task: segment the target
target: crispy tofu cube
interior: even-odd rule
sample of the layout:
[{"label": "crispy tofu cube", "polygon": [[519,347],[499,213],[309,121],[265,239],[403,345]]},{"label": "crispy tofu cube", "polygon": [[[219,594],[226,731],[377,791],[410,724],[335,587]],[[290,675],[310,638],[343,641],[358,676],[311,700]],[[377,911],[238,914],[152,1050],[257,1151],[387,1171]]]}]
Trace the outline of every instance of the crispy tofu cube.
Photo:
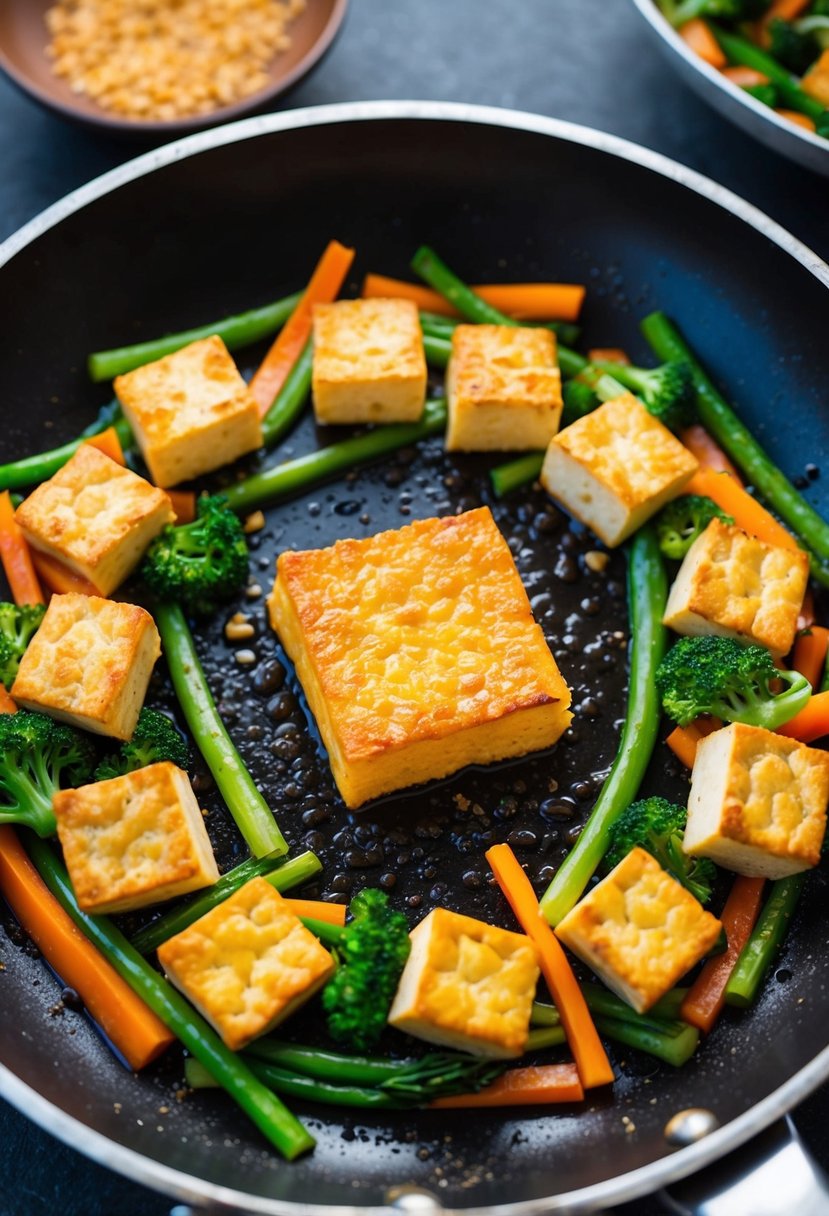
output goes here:
[{"label": "crispy tofu cube", "polygon": [[483,324],[457,326],[452,336],[452,353],[446,377],[448,416],[446,449],[468,451],[545,449],[558,428],[562,409],[561,378],[557,363],[555,336],[547,329]]},{"label": "crispy tofu cube", "polygon": [[315,417],[319,424],[376,423],[418,421],[425,403],[427,371],[418,311],[414,302],[400,299],[356,299],[316,305],[313,311],[313,361],[312,386]]},{"label": "crispy tofu cube", "polygon": [[174,486],[214,470],[260,447],[263,442],[259,408],[221,338],[215,335],[190,344],[172,354],[116,378],[113,386],[155,483],[162,487]]},{"label": "crispy tofu cube", "polygon": [[84,911],[100,914],[119,913],[141,908],[212,885],[220,877],[201,812],[186,773],[169,762],[159,762],[115,778],[55,793],[53,800],[60,842],[78,903]]},{"label": "crispy tofu cube", "polygon": [[619,545],[680,491],[698,469],[698,461],[631,393],[607,402],[556,434],[547,449],[540,479],[549,494],[596,533],[609,548]]},{"label": "crispy tofu cube", "polygon": [[777,879],[817,866],[826,826],[826,812],[829,799],[829,753],[759,727],[734,723],[709,735],[699,743],[694,764],[683,847],[688,854],[704,856],[739,874]]},{"label": "crispy tofu cube", "polygon": [[439,907],[424,918],[411,933],[411,950],[389,1013],[388,1024],[428,1042],[493,1058],[512,1058],[522,1055],[526,1045],[532,1004],[539,975],[537,950],[527,937]]},{"label": "crispy tofu cube", "polygon": [[352,808],[382,794],[454,772],[464,766],[517,756],[552,745],[570,723],[570,694],[535,620],[512,556],[487,507],[457,516],[426,520],[360,540],[342,540],[323,550],[281,553],[269,606],[271,621],[296,668],[329,755],[334,778],[347,805]]},{"label": "crispy tofu cube", "polygon": [[278,892],[264,878],[254,878],[216,907],[160,947],[157,955],[170,981],[178,987],[213,1026],[230,1049],[239,1050],[255,1038],[273,1029],[307,1001],[334,973],[334,959],[293,912]]},{"label": "crispy tofu cube", "polygon": [[102,596],[107,596],[118,587],[137,565],[148,545],[175,518],[168,494],[89,445],[83,444],[56,474],[33,491],[17,509],[16,519],[31,547],[55,558],[93,584]]},{"label": "crispy tofu cube", "polygon": [[748,535],[739,528],[714,518],[693,544],[684,559],[669,594],[663,622],[678,633],[693,636],[711,634],[765,646],[777,657],[787,654],[793,644],[800,610],[808,581],[809,561],[805,551],[793,551],[769,544]]},{"label": "crispy tofu cube", "polygon": [[715,945],[722,925],[645,850],[637,846],[562,919],[555,931],[560,940],[601,978],[604,983],[638,1012],[645,1012]]},{"label": "crispy tofu cube", "polygon": [[92,732],[126,740],[132,736],[154,665],[160,654],[160,637],[150,613],[138,606],[75,593],[52,596],[42,622],[24,654],[11,691],[18,704]]}]

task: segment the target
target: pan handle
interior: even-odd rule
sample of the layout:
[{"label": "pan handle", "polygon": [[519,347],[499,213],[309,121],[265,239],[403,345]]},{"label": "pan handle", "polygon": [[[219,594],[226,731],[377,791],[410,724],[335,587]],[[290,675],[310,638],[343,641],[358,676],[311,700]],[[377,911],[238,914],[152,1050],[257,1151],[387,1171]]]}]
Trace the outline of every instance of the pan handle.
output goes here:
[{"label": "pan handle", "polygon": [[790,1118],[786,1117],[771,1125],[750,1142],[713,1165],[661,1192],[661,1197],[668,1210],[682,1216],[777,1216],[784,1211],[803,1216],[827,1216],[829,1212],[829,1180],[808,1152]]}]

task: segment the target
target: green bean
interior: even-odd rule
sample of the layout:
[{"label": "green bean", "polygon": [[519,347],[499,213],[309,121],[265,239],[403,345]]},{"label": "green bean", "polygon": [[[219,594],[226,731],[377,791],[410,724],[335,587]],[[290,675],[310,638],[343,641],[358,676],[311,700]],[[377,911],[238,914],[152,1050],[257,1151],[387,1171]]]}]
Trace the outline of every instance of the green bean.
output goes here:
[{"label": "green bean", "polygon": [[223,724],[206,681],[185,616],[180,607],[172,604],[157,604],[153,610],[174,689],[193,738],[202,754],[231,813],[252,853],[257,857],[288,851],[288,846],[276,823],[272,812],[258,790]]},{"label": "green bean", "polygon": [[622,811],[635,799],[655,744],[660,720],[660,706],[655,684],[655,671],[665,651],[666,631],[662,623],[667,593],[667,580],[663,561],[652,527],[646,526],[635,535],[628,548],[628,594],[631,648],[627,712],[618,753],[592,812],[576,844],[563,863],[541,900],[541,908],[549,923],[556,925],[577,902],[607,849],[609,830]]},{"label": "green bean", "polygon": [[184,930],[253,878],[262,876],[279,892],[285,891],[304,882],[321,871],[322,864],[313,852],[304,852],[290,859],[286,858],[282,849],[259,858],[250,858],[222,875],[217,882],[182,903],[176,905],[137,932],[132,939],[132,947],[145,956],[153,952],[165,941]]},{"label": "green bean", "polygon": [[307,402],[311,389],[313,352],[312,340],[309,338],[262,421],[263,442],[265,447],[271,447],[283,437],[295,422]]},{"label": "green bean", "polygon": [[247,1065],[224,1045],[216,1033],[175,989],[138,954],[119,930],[106,917],[86,915],[78,908],[67,873],[50,846],[29,832],[26,842],[27,849],[39,873],[56,898],[84,934],[111,964],[118,973],[245,1111],[274,1147],[290,1160],[314,1147],[314,1138],[280,1101],[256,1077]]},{"label": "green bean", "polygon": [[775,881],[751,936],[740,954],[726,986],[725,999],[727,1004],[745,1008],[752,1004],[784,938],[801,893],[806,876],[803,872]]},{"label": "green bean", "polygon": [[602,1015],[594,1015],[594,1022],[599,1033],[613,1040],[651,1055],[675,1067],[681,1067],[691,1058],[699,1042],[700,1033],[697,1028],[684,1023],[678,1023],[676,1033],[667,1033],[661,1028],[655,1029],[646,1025],[638,1025],[630,1021]]},{"label": "green bean", "polygon": [[543,1050],[564,1044],[567,1040],[564,1028],[560,1026],[548,1026],[531,1029],[528,1036],[525,1051],[532,1052]]},{"label": "green bean", "polygon": [[800,111],[816,121],[826,112],[826,107],[819,101],[802,90],[797,79],[770,55],[753,43],[735,34],[726,31],[710,21],[709,26],[717,41],[730,62],[753,68],[768,78],[776,87],[781,97],[790,108]]},{"label": "green bean", "polygon": [[0,490],[20,488],[41,483],[54,475],[71,457],[86,439],[114,425],[122,448],[131,447],[134,441],[129,425],[120,413],[117,403],[113,402],[103,409],[94,423],[87,427],[79,437],[54,449],[26,457],[0,466]]},{"label": "green bean", "polygon": [[88,372],[93,381],[108,380],[172,353],[190,343],[218,334],[230,350],[240,349],[274,333],[284,324],[301,299],[302,292],[288,296],[273,303],[205,325],[161,338],[123,347],[93,353],[88,358]]},{"label": "green bean", "polygon": [[541,472],[544,460],[544,452],[530,452],[490,469],[489,474],[493,490],[497,498],[502,498],[521,486],[536,480]]},{"label": "green bean", "polygon": [[364,433],[276,466],[231,485],[222,491],[235,511],[244,514],[276,499],[301,492],[359,464],[375,460],[393,451],[443,431],[446,423],[445,403],[441,400],[427,401],[422,419],[418,422],[377,426]]},{"label": "green bean", "polygon": [[443,369],[447,367],[451,353],[451,341],[443,336],[424,333],[423,338],[424,351],[427,363],[434,368]]}]

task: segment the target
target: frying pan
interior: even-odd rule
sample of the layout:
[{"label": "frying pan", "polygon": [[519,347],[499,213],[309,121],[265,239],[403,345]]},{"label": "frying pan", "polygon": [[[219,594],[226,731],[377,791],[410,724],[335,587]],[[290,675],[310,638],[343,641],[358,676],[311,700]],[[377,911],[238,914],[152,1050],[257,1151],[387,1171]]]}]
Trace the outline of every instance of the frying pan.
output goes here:
[{"label": "frying pan", "polygon": [[[403,274],[413,248],[429,241],[470,280],[558,277],[591,285],[585,321],[587,343],[622,345],[644,360],[636,319],[655,306],[676,317],[712,372],[730,387],[747,421],[793,478],[829,451],[824,337],[829,268],[755,209],[689,170],[620,140],[554,120],[485,108],[426,103],[366,103],[266,116],[192,137],[122,166],[49,209],[0,248],[4,416],[0,460],[73,436],[109,393],[86,383],[85,352],[197,323],[294,290],[331,234],[358,247],[359,268]],[[288,1166],[274,1158],[221,1094],[182,1095],[180,1059],[174,1056],[139,1077],[123,1071],[80,1018],[52,1016],[56,990],[39,961],[13,940],[4,946],[1,1092],[21,1110],[76,1148],[152,1187],[216,1211],[293,1214],[310,1209],[500,1212],[505,1216],[593,1209],[654,1190],[708,1165],[769,1126],[829,1075],[825,880],[814,875],[777,972],[751,1014],[725,1017],[710,1041],[680,1073],[619,1051],[622,1076],[611,1095],[594,1093],[582,1108],[545,1114],[452,1115],[415,1112],[377,1119],[308,1107],[303,1113],[319,1141],[314,1155]],[[496,511],[579,708],[575,732],[550,754],[489,772],[473,772],[349,816],[337,802],[291,679],[274,674],[275,643],[258,618],[258,678],[239,666],[222,638],[222,619],[205,626],[198,639],[211,680],[245,756],[295,846],[310,841],[327,865],[321,891],[331,896],[392,875],[394,898],[417,920],[435,901],[508,924],[506,908],[482,876],[480,856],[488,840],[512,838],[539,889],[587,811],[616,748],[624,686],[624,568],[618,553],[604,576],[586,574],[581,558],[592,542],[530,488]],[[435,442],[335,486],[324,487],[273,510],[253,554],[253,570],[268,588],[275,552],[400,525],[412,517],[468,508],[486,499],[485,463],[474,457],[446,460]],[[786,1203],[807,1210],[819,1187],[797,1147],[779,1123],[761,1146],[767,1165],[786,1161]],[[210,825],[225,865],[241,854],[238,841],[203,785]],[[646,787],[681,796],[685,779],[661,754]],[[328,439],[307,422],[282,450],[283,457]],[[829,510],[829,492],[820,478],[807,489],[816,507]],[[159,705],[167,695],[159,681],[150,692]]]}]

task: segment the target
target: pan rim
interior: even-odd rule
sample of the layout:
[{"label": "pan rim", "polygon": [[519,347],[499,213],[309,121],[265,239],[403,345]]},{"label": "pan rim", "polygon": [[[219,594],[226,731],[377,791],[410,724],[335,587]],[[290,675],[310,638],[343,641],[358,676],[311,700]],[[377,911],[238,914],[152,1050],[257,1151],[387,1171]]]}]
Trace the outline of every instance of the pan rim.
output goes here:
[{"label": "pan rim", "polygon": [[[663,155],[622,138],[566,121],[521,111],[465,103],[401,100],[340,103],[254,117],[182,138],[138,156],[74,190],[35,216],[0,245],[0,268],[52,227],[101,197],[167,165],[222,146],[278,132],[339,123],[392,120],[437,121],[492,126],[539,134],[600,151],[637,165],[688,188],[749,225],[795,259],[829,290],[829,266],[810,248],[751,203],[707,177]],[[553,1211],[585,1211],[634,1199],[684,1178],[739,1147],[792,1108],[829,1077],[829,1045],[800,1070],[753,1107],[701,1141],[633,1171],[561,1195],[494,1206],[439,1210],[447,1216],[540,1216]],[[269,1216],[298,1216],[302,1205],[225,1188],[175,1169],[113,1141],[48,1101],[0,1062],[0,1096],[41,1127],[99,1164],[112,1168],[136,1182],[183,1201],[210,1202],[227,1209]],[[339,1204],[325,1208],[327,1216],[370,1216],[390,1209]]]}]

